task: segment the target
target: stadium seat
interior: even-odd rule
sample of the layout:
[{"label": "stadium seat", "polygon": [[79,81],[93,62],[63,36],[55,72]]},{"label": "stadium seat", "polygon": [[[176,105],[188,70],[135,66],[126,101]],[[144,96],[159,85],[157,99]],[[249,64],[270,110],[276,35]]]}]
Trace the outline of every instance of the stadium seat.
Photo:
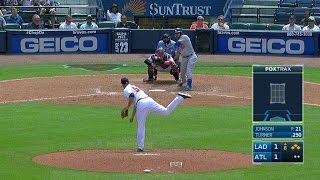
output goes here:
[{"label": "stadium seat", "polygon": [[275,14],[281,15],[284,14],[291,14],[295,11],[294,10],[293,8],[289,8],[285,7],[287,8],[277,8],[275,12]]},{"label": "stadium seat", "polygon": [[263,23],[250,23],[248,27],[249,30],[266,30],[267,29],[267,25]]},{"label": "stadium seat", "polygon": [[277,24],[285,24],[287,23],[290,16],[291,15],[293,14],[293,8],[279,8],[277,9],[276,10],[274,16],[274,23]]},{"label": "stadium seat", "polygon": [[249,28],[247,23],[233,23],[230,25],[230,29],[243,29],[247,30]]},{"label": "stadium seat", "polygon": [[316,24],[319,24],[320,22],[320,16],[314,16],[315,18]]},{"label": "stadium seat", "polygon": [[316,8],[313,8],[311,12],[312,16],[320,16],[320,9]]},{"label": "stadium seat", "polygon": [[24,23],[21,25],[21,29],[27,29],[27,27],[29,23]]},{"label": "stadium seat", "polygon": [[310,8],[314,6],[314,0],[299,0],[297,6],[300,7],[306,7]]},{"label": "stadium seat", "polygon": [[267,27],[268,30],[282,30],[282,29],[284,25],[285,24],[268,24]]},{"label": "stadium seat", "polygon": [[13,23],[7,23],[5,27],[3,28],[6,29],[21,29],[21,26],[19,24]]},{"label": "stadium seat", "polygon": [[318,7],[319,9],[320,5],[320,0],[314,0],[314,7]]},{"label": "stadium seat", "polygon": [[76,24],[78,29],[80,29],[81,25],[87,23],[85,22],[77,22]]},{"label": "stadium seat", "polygon": [[293,13],[296,17],[297,20],[303,19],[304,17],[305,11],[309,9],[306,8],[294,8]]},{"label": "stadium seat", "polygon": [[279,2],[278,7],[296,7],[297,5],[297,0],[280,0],[280,4]]},{"label": "stadium seat", "polygon": [[138,25],[133,21],[127,21],[126,24],[127,25],[123,28],[137,29],[138,27]]},{"label": "stadium seat", "polygon": [[274,23],[277,24],[284,24],[288,23],[288,22],[290,15],[277,15],[279,16],[275,16],[274,19]]},{"label": "stadium seat", "polygon": [[98,23],[98,27],[101,28],[115,28],[115,23],[111,21],[102,21]]}]

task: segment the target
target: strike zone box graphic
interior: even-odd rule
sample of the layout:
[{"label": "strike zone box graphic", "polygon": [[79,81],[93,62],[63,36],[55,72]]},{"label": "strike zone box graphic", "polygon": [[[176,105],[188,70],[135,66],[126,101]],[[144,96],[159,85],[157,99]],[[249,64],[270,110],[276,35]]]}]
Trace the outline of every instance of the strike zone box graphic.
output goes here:
[{"label": "strike zone box graphic", "polygon": [[303,65],[282,65],[278,66],[268,65],[253,65],[253,122],[265,121],[280,122],[292,121],[293,122],[303,122]]}]

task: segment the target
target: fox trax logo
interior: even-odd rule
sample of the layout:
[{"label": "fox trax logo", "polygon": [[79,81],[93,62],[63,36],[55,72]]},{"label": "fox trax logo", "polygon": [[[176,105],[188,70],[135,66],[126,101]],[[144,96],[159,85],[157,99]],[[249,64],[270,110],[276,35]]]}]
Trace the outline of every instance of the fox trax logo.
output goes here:
[{"label": "fox trax logo", "polygon": [[305,43],[303,40],[295,39],[290,39],[286,40],[282,39],[278,39],[270,38],[271,39],[263,38],[246,38],[236,37],[232,37],[228,39],[228,49],[230,52],[243,53],[256,53],[285,54],[291,54],[295,55],[304,54],[305,50]]},{"label": "fox trax logo", "polygon": [[58,37],[38,38],[23,38],[20,42],[21,52],[26,53],[47,52],[79,52],[77,51],[84,52],[93,52],[97,50],[98,48],[98,42],[97,38],[93,36],[83,37],[78,37],[74,36],[72,37],[61,37],[63,38]]}]

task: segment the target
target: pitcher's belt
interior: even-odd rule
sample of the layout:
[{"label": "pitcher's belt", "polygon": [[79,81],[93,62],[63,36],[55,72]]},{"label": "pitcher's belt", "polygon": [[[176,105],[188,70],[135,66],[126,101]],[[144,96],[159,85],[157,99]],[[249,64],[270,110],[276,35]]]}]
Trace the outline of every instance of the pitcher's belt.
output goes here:
[{"label": "pitcher's belt", "polygon": [[136,103],[137,104],[140,100],[148,98],[148,95],[147,97],[139,98]]}]

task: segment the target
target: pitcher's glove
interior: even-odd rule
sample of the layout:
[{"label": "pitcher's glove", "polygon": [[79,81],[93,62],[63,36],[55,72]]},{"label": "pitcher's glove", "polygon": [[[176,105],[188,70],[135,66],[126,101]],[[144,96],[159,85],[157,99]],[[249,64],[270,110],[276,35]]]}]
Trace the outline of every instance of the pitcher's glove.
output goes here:
[{"label": "pitcher's glove", "polygon": [[121,117],[122,119],[126,117],[128,117],[128,109],[124,108],[125,109],[122,109],[121,113]]}]

